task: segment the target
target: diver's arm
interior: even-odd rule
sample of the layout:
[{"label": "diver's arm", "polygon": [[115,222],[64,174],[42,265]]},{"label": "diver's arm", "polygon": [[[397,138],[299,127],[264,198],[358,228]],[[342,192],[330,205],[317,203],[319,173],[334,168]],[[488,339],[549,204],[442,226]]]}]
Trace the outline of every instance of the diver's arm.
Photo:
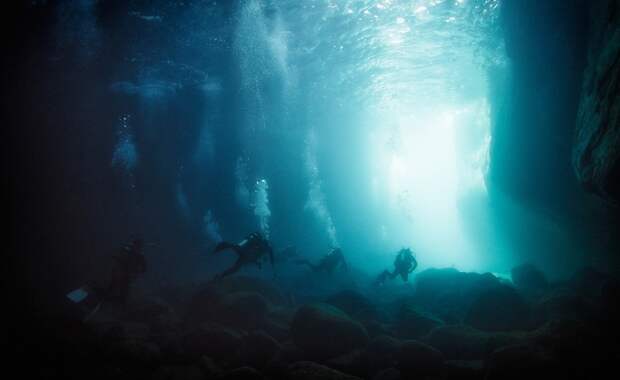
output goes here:
[{"label": "diver's arm", "polygon": [[416,269],[418,265],[417,260],[416,261],[414,257],[412,264],[412,267],[410,268],[409,273],[411,273]]}]

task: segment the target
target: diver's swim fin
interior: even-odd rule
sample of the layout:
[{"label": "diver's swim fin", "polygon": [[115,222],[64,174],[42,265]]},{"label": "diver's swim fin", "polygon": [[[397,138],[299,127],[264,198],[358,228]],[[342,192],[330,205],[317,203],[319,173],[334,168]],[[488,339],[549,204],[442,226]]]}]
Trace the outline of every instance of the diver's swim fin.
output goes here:
[{"label": "diver's swim fin", "polygon": [[78,306],[84,316],[83,321],[87,321],[98,312],[103,301],[101,293],[87,285],[85,285],[66,294],[66,296],[70,301]]}]

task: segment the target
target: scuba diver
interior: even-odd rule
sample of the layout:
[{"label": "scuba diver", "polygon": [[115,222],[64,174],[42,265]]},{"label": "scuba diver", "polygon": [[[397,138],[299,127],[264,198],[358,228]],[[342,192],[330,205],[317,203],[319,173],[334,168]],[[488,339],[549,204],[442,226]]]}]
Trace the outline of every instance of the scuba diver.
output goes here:
[{"label": "scuba diver", "polygon": [[274,268],[273,250],[269,242],[258,232],[253,232],[244,239],[244,240],[237,244],[226,242],[219,242],[212,253],[217,253],[229,249],[234,251],[238,256],[238,258],[234,265],[215,277],[219,279],[235,273],[247,264],[256,264],[260,269],[262,265],[261,261],[265,255],[269,255],[269,258],[272,268]]},{"label": "scuba diver", "polygon": [[114,260],[114,265],[108,286],[85,285],[68,293],[66,297],[80,308],[81,313],[85,315],[84,321],[90,319],[100,308],[104,301],[112,301],[125,305],[132,284],[138,277],[146,272],[147,266],[145,257],[143,251],[144,244],[142,238],[134,238],[131,242],[123,247],[120,253],[113,256]]},{"label": "scuba diver", "polygon": [[407,283],[409,275],[417,268],[418,264],[410,248],[402,248],[398,253],[394,262],[394,268],[393,272],[386,270],[379,275],[376,280],[375,285],[383,285],[388,278],[393,279],[399,275],[400,275],[403,281]]},{"label": "scuba diver", "polygon": [[132,284],[138,277],[146,272],[147,266],[145,257],[143,251],[144,243],[141,238],[135,238],[122,249],[120,253],[113,256],[115,260],[115,267],[112,274],[112,278],[107,290],[107,298],[120,301],[120,303],[125,304]]},{"label": "scuba diver", "polygon": [[303,265],[307,265],[312,271],[316,273],[321,272],[325,272],[331,275],[335,269],[339,266],[343,267],[346,271],[348,268],[344,256],[340,248],[334,248],[326,255],[322,257],[318,264],[314,264],[304,259],[300,259],[295,262],[298,264]]}]

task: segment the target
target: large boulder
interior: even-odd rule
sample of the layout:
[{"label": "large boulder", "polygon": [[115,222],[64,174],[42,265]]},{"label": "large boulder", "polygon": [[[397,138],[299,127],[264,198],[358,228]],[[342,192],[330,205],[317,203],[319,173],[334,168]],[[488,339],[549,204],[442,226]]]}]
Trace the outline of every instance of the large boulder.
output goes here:
[{"label": "large boulder", "polygon": [[263,296],[256,292],[235,292],[227,295],[223,297],[221,305],[216,318],[218,322],[228,325],[249,329],[258,327],[264,322],[270,306],[268,302]]},{"label": "large boulder", "polygon": [[522,297],[510,286],[503,285],[488,290],[482,294],[473,302],[468,311],[465,322],[475,328],[484,331],[500,331],[523,330],[527,329],[531,326],[530,313],[530,308]]},{"label": "large boulder", "polygon": [[495,351],[491,354],[486,362],[486,366],[488,369],[486,379],[512,379],[535,378],[554,378],[557,374],[553,367],[553,362],[548,354],[538,346],[522,344],[504,347]]},{"label": "large boulder", "polygon": [[359,321],[369,321],[378,319],[378,314],[377,310],[370,300],[361,294],[353,290],[345,290],[328,297],[325,301],[325,303],[332,305],[347,313],[350,317]]},{"label": "large boulder", "polygon": [[535,320],[539,324],[548,321],[558,319],[569,319],[586,320],[593,316],[595,312],[595,308],[587,299],[582,296],[568,293],[569,294],[553,294],[545,297],[535,304],[533,311]]},{"label": "large boulder", "polygon": [[394,327],[395,332],[399,338],[406,339],[417,339],[431,331],[434,328],[443,325],[443,321],[426,312],[420,311],[409,305],[403,305],[397,314],[396,321]]},{"label": "large boulder", "polygon": [[227,293],[250,292],[257,293],[274,305],[282,305],[287,303],[287,299],[275,285],[263,279],[249,276],[239,275],[226,277],[220,280],[214,285],[219,293]]},{"label": "large boulder", "polygon": [[401,374],[399,370],[391,367],[380,371],[372,377],[372,380],[401,380]]},{"label": "large boulder", "polygon": [[199,292],[192,300],[188,309],[186,320],[188,323],[196,325],[205,322],[214,322],[237,329],[254,329],[260,327],[265,321],[270,308],[270,304],[268,300],[259,293],[250,291],[241,291],[229,293],[222,292],[218,289],[211,287],[207,287]]},{"label": "large boulder", "polygon": [[368,364],[366,360],[367,358],[364,351],[359,349],[350,352],[346,354],[333,358],[329,360],[324,363],[331,368],[333,368],[342,372],[356,376],[363,377],[368,373],[367,364]]},{"label": "large boulder", "polygon": [[442,320],[448,323],[458,323],[462,321],[470,305],[481,294],[502,285],[497,277],[489,273],[482,274],[461,272],[453,268],[427,269],[416,276],[415,301],[426,310],[431,312]]},{"label": "large boulder", "polygon": [[200,367],[196,366],[178,365],[173,366],[163,366],[157,369],[153,374],[152,379],[155,380],[200,380],[204,379],[203,374]]},{"label": "large boulder", "polygon": [[493,350],[502,346],[513,344],[520,342],[527,338],[526,334],[522,333],[490,333],[478,330],[466,325],[447,325],[436,328],[423,338],[424,342],[438,349],[450,360],[478,360],[482,359]]},{"label": "large boulder", "polygon": [[481,360],[446,360],[444,363],[441,374],[441,378],[448,379],[480,379],[484,378],[484,371],[485,373],[484,362]]},{"label": "large boulder", "polygon": [[360,380],[360,378],[346,374],[323,365],[314,362],[306,361],[300,361],[289,366],[288,371],[288,378],[292,380]]},{"label": "large boulder", "polygon": [[205,355],[224,362],[234,362],[237,360],[240,348],[242,343],[241,334],[233,330],[220,325],[209,323],[205,323],[184,335],[182,342],[185,353],[193,357],[199,358]]},{"label": "large boulder", "polygon": [[568,283],[571,288],[577,293],[590,298],[596,298],[600,296],[603,285],[610,277],[609,275],[591,267],[584,267],[577,270],[571,277]]},{"label": "large boulder", "polygon": [[401,372],[404,378],[415,378],[435,375],[440,372],[444,361],[444,357],[442,353],[436,349],[428,345],[418,341],[410,340],[402,343],[399,350],[398,357],[398,368]]},{"label": "large boulder", "polygon": [[365,359],[369,366],[378,369],[391,367],[395,364],[397,355],[400,349],[401,343],[400,341],[390,336],[383,335],[373,338],[369,343],[365,352]]},{"label": "large boulder", "polygon": [[368,335],[365,329],[360,323],[353,320],[345,313],[339,309],[329,305],[320,303],[301,307],[296,313],[291,325],[291,335],[295,344],[312,358],[325,359],[336,357],[358,348],[362,348],[368,343]]},{"label": "large boulder", "polygon": [[512,281],[517,288],[530,292],[534,291],[535,292],[544,290],[549,286],[545,275],[532,264],[524,264],[511,269],[511,275]]},{"label": "large boulder", "polygon": [[250,333],[242,338],[242,344],[240,353],[241,359],[243,363],[254,368],[260,369],[266,366],[278,353],[280,349],[280,344],[273,338],[261,330]]},{"label": "large boulder", "polygon": [[223,373],[216,378],[219,380],[262,380],[265,378],[260,372],[255,369],[251,367],[243,366],[245,367],[239,367],[228,371]]}]

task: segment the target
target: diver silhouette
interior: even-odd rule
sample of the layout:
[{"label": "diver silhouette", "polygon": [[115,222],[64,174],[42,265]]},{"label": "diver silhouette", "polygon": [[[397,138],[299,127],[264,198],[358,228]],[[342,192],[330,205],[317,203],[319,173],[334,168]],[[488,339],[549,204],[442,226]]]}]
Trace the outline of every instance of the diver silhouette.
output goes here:
[{"label": "diver silhouette", "polygon": [[391,272],[388,270],[383,271],[377,278],[375,282],[376,285],[383,285],[387,279],[393,279],[399,275],[400,275],[403,281],[407,283],[409,275],[417,268],[418,264],[410,248],[402,248],[398,253],[395,259],[394,264],[394,270]]},{"label": "diver silhouette", "polygon": [[147,265],[143,250],[144,244],[142,238],[136,237],[123,247],[120,252],[112,256],[114,263],[107,287],[93,284],[87,284],[68,293],[66,297],[79,307],[85,316],[83,321],[86,321],[96,314],[101,307],[103,303],[115,303],[125,306],[132,285],[139,276],[145,273],[147,269]]},{"label": "diver silhouette", "polygon": [[314,264],[309,261],[305,259],[300,259],[295,262],[298,264],[303,265],[307,265],[312,271],[316,273],[323,272],[327,273],[331,275],[336,268],[340,266],[346,270],[348,269],[344,256],[340,248],[334,248],[326,255],[322,257],[320,261],[316,264]]},{"label": "diver silhouette", "polygon": [[262,266],[261,260],[268,254],[272,268],[274,268],[274,263],[273,250],[269,242],[258,232],[253,232],[244,239],[244,240],[237,244],[226,242],[219,242],[213,251],[214,254],[229,249],[234,251],[238,255],[238,259],[230,268],[215,276],[215,279],[219,279],[233,274],[240,270],[244,266],[250,264],[254,264],[261,268]]},{"label": "diver silhouette", "polygon": [[115,260],[115,266],[112,273],[112,277],[106,292],[106,298],[119,301],[121,303],[125,304],[132,284],[138,277],[146,272],[147,268],[146,259],[143,251],[144,243],[141,238],[136,237],[128,244],[124,246],[120,253],[113,256]]}]

